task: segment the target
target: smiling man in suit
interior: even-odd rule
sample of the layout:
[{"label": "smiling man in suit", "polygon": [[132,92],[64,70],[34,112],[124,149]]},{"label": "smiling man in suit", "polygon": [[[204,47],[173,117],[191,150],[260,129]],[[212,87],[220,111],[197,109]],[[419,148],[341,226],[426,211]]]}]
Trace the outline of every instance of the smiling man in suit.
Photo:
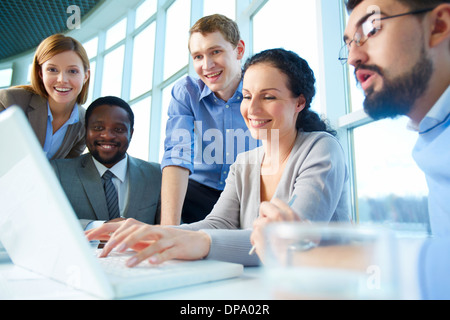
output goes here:
[{"label": "smiling man in suit", "polygon": [[159,223],[160,211],[161,172],[159,164],[147,162],[127,155],[127,150],[133,134],[134,126],[134,116],[129,104],[117,97],[108,96],[97,99],[87,109],[85,118],[86,128],[86,145],[90,152],[74,159],[58,159],[51,162],[63,188],[84,228],[89,229],[107,221],[128,218],[133,218],[151,224]]}]

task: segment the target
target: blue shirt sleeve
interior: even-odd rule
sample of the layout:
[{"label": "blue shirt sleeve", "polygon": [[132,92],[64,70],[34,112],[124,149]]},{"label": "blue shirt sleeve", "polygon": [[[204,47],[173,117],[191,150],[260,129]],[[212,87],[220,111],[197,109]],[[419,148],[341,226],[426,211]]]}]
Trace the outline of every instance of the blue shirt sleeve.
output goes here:
[{"label": "blue shirt sleeve", "polygon": [[193,160],[194,138],[193,140],[195,118],[192,101],[195,101],[195,88],[190,88],[193,84],[186,78],[175,84],[172,90],[170,104],[168,110],[168,119],[166,127],[165,149],[161,164],[161,168],[172,165],[182,167],[188,169],[191,173],[194,171]]},{"label": "blue shirt sleeve", "polygon": [[450,238],[446,237],[429,239],[423,246],[419,256],[419,266],[418,270],[419,274],[419,280],[422,299],[430,300],[446,300],[450,299],[450,278],[449,274],[450,268],[450,256],[449,252],[450,244]]}]

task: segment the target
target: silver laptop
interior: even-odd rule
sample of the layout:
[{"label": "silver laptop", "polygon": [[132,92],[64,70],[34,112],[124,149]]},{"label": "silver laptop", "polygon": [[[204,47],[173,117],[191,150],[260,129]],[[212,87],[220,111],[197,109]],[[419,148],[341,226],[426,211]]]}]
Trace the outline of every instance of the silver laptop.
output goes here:
[{"label": "silver laptop", "polygon": [[111,299],[129,297],[141,294],[212,281],[236,277],[243,273],[243,265],[210,260],[192,261],[169,261],[157,267],[144,263],[135,268],[126,268],[123,261],[118,262],[120,271],[108,263],[118,263],[112,260],[126,258],[127,254],[114,254],[108,259],[98,259],[95,251],[85,237],[81,226],[43,151],[22,110],[16,107],[12,107],[0,113],[0,240],[13,263],[26,269],[84,291],[101,298]]}]

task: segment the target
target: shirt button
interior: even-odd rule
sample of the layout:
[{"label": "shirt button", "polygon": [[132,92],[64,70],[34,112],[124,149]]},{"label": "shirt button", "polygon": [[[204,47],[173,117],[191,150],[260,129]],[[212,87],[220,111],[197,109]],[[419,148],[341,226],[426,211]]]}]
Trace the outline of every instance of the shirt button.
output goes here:
[{"label": "shirt button", "polygon": [[227,110],[229,108],[231,107],[228,105],[226,105]]}]

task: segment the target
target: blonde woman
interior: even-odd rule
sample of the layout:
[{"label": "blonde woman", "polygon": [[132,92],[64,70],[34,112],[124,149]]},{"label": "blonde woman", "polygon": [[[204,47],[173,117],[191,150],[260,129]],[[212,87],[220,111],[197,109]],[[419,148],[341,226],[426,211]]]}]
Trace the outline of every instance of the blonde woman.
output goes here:
[{"label": "blonde woman", "polygon": [[85,50],[77,40],[60,34],[55,34],[42,41],[36,51],[33,61],[31,72],[31,85],[16,86],[8,89],[0,90],[0,111],[15,105],[20,107],[25,113],[34,131],[46,154],[48,159],[65,158],[73,158],[81,155],[85,148],[85,131],[84,118],[85,110],[81,107],[86,101],[88,94],[90,71],[89,60]]}]

